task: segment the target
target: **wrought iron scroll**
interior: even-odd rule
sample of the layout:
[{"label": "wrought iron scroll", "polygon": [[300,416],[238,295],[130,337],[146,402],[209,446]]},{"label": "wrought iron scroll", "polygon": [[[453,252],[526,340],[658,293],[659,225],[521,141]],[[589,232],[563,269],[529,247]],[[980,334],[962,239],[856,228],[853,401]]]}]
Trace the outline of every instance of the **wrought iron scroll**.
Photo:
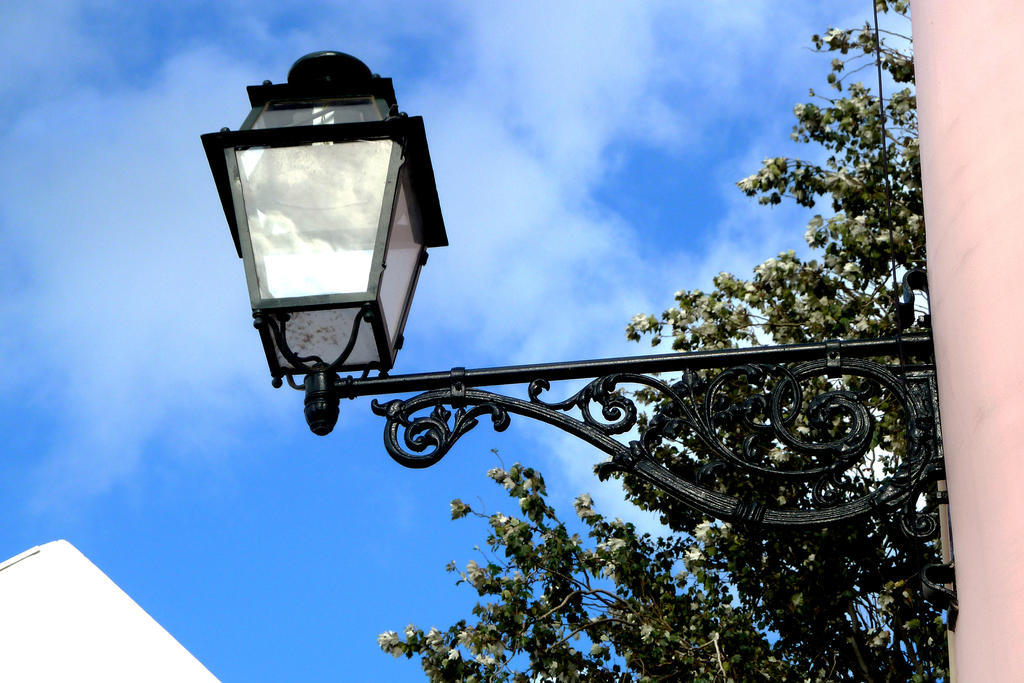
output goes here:
[{"label": "wrought iron scroll", "polygon": [[300,356],[290,348],[287,337],[287,324],[291,317],[289,313],[253,312],[254,327],[259,330],[267,330],[273,341],[273,347],[265,349],[269,358],[277,352],[292,366],[287,370],[282,370],[280,375],[275,374],[272,383],[275,388],[282,386],[282,376],[286,378],[291,388],[302,391],[305,387],[296,383],[292,374],[325,373],[332,373],[349,358],[358,340],[362,322],[370,318],[372,311],[369,306],[364,305],[353,318],[346,345],[335,359],[329,363],[317,355]]},{"label": "wrought iron scroll", "polygon": [[[672,382],[652,375],[624,372],[602,375],[565,400],[544,400],[551,384],[544,378],[529,381],[525,400],[465,386],[459,382],[406,399],[372,403],[372,411],[386,419],[384,439],[388,454],[405,467],[424,468],[439,462],[462,436],[488,417],[496,431],[505,431],[514,413],[545,422],[583,440],[611,457],[595,468],[602,480],[617,471],[632,474],[691,508],[722,520],[770,528],[817,528],[870,516],[882,516],[897,521],[905,536],[920,539],[932,538],[937,530],[933,517],[922,510],[922,496],[935,480],[942,478],[942,456],[937,430],[934,369],[930,366],[915,366],[905,371],[869,359],[828,357],[799,363],[749,363],[701,373],[688,370]],[[760,498],[729,493],[728,483],[740,477],[763,483],[762,491],[774,486],[803,487],[795,507],[777,507]],[[670,469],[653,457],[656,450],[668,442],[679,446],[691,454],[710,454],[704,463]],[[640,389],[659,406],[650,419],[642,419],[629,388]],[[878,459],[881,451],[892,451],[896,457]],[[618,439],[632,430],[637,439]]]}]

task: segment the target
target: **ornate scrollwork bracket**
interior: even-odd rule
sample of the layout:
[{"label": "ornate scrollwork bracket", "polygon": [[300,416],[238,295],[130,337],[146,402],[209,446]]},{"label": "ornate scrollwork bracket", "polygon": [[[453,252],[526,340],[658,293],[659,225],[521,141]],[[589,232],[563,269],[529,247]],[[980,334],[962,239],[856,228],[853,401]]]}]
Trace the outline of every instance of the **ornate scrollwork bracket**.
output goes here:
[{"label": "ornate scrollwork bracket", "polygon": [[[936,529],[929,516],[918,513],[917,503],[927,487],[941,472],[931,402],[935,374],[929,369],[908,371],[902,379],[889,367],[871,360],[847,359],[839,367],[845,377],[859,379],[857,391],[831,388],[807,400],[809,380],[825,378],[835,370],[827,359],[790,365],[760,363],[729,367],[702,381],[691,371],[672,384],[648,375],[617,373],[597,377],[564,401],[545,401],[541,397],[551,386],[545,378],[529,382],[526,400],[477,389],[436,389],[411,398],[372,403],[372,411],[386,419],[384,446],[391,457],[406,467],[423,468],[442,460],[459,438],[477,425],[479,416],[489,415],[497,432],[508,428],[510,412],[545,422],[586,441],[611,457],[595,467],[601,480],[616,472],[629,473],[661,489],[680,502],[722,520],[766,527],[814,528],[880,514],[896,514],[906,536],[930,537]],[[729,495],[713,482],[731,472],[777,484],[806,484],[806,506],[788,509],[775,508],[757,500]],[[882,476],[870,470],[879,448],[878,416],[868,401],[884,394],[901,416],[904,451],[898,464]],[[695,469],[695,476],[689,479],[655,459],[652,453],[664,443],[681,439],[716,457]],[[638,386],[661,399],[661,406],[639,431],[639,438],[625,442],[614,438],[638,427],[638,409],[623,387]],[[728,401],[737,384],[760,391],[732,404]],[[787,468],[775,463],[803,463]]]},{"label": "ornate scrollwork bracket", "polygon": [[[852,341],[506,368],[347,381],[346,392],[351,396],[427,389],[414,397],[372,403],[373,412],[385,418],[384,445],[390,456],[405,467],[424,468],[439,462],[459,439],[488,416],[496,431],[505,431],[513,414],[545,422],[594,446],[609,457],[594,468],[602,480],[616,473],[629,474],[695,511],[753,529],[807,529],[827,527],[872,517],[891,523],[906,540],[931,539],[939,529],[925,496],[944,475],[930,337],[910,334],[902,339]],[[546,399],[553,380],[586,379],[584,386],[562,400]],[[513,384],[525,387],[525,397],[508,396],[476,387]],[[644,418],[637,407],[638,395],[656,409]],[[913,355],[915,364],[884,360]],[[676,456],[666,457],[670,445]]]}]

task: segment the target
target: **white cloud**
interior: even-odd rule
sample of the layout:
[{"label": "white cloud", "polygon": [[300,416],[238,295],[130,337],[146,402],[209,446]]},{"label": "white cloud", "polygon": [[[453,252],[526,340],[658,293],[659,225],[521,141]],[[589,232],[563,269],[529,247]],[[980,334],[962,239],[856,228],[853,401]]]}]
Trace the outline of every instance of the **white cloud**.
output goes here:
[{"label": "white cloud", "polygon": [[[0,61],[8,66],[0,75],[0,95],[14,92],[35,91],[40,83],[46,84],[51,97],[69,85],[86,65],[94,65],[105,61],[102,52],[78,30],[75,24],[76,4],[59,0],[13,0],[4,6],[4,19],[0,24]],[[3,113],[9,116],[21,113],[15,108]]]},{"label": "white cloud", "polygon": [[[4,229],[18,231],[16,258],[23,258],[32,283],[5,305],[5,314],[16,319],[22,359],[14,384],[50,396],[61,419],[54,426],[54,447],[41,475],[51,496],[98,493],[137,471],[144,445],[166,422],[168,414],[199,402],[219,417],[190,426],[190,433],[207,433],[216,445],[216,422],[243,419],[242,405],[258,409],[266,401],[242,397],[266,392],[251,385],[259,354],[241,355],[236,349],[256,349],[245,311],[246,298],[228,232],[214,221],[218,209],[196,133],[209,127],[210,110],[190,110],[182,104],[199,98],[212,109],[225,94],[208,92],[198,96],[195,85],[241,74],[239,68],[209,52],[184,55],[167,64],[160,79],[147,91],[104,96],[84,90],[69,92],[75,107],[55,107],[49,102],[37,102],[8,138],[5,156],[21,162],[1,172],[8,195]],[[224,394],[235,394],[235,406],[221,401]]]}]

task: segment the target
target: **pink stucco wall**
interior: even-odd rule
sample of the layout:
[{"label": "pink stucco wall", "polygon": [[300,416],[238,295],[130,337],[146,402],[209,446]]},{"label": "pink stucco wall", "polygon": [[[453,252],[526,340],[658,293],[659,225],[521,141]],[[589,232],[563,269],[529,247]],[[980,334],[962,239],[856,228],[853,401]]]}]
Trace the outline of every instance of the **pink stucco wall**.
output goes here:
[{"label": "pink stucco wall", "polygon": [[914,0],[912,14],[922,152],[928,263],[960,611],[954,645],[960,682],[1024,681],[1024,272],[1024,2],[1020,0]]}]

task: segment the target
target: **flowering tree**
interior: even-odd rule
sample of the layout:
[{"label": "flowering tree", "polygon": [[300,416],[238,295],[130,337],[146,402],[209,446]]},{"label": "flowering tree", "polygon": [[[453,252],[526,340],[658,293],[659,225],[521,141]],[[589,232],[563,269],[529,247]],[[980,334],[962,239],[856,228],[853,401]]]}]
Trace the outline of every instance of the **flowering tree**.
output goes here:
[{"label": "flowering tree", "polygon": [[[693,540],[681,535],[662,539],[638,533],[633,525],[605,518],[593,510],[589,494],[577,497],[574,507],[590,538],[571,533],[546,501],[543,477],[532,469],[517,464],[507,469],[494,468],[487,474],[517,500],[521,516],[481,515],[459,500],[452,501],[452,518],[475,516],[486,520],[490,528],[487,543],[491,553],[484,567],[471,560],[458,575],[485,599],[472,610],[477,623],[458,622],[444,631],[406,627],[403,638],[391,630],[377,638],[382,648],[396,656],[420,654],[423,669],[433,681],[523,681],[546,680],[569,681],[676,680],[681,671],[699,680],[735,678],[740,670],[762,672],[765,680],[783,680],[790,668],[773,649],[768,638],[744,610],[733,607],[726,576],[708,571],[699,580],[682,565],[700,557]],[[709,541],[712,525],[704,522],[694,532]]]},{"label": "flowering tree", "polygon": [[[662,538],[639,533],[632,525],[600,516],[586,494],[574,502],[578,521],[567,526],[547,502],[542,476],[530,468],[517,465],[488,473],[518,503],[519,513],[483,515],[458,500],[452,502],[452,518],[482,518],[489,525],[487,562],[449,568],[482,597],[469,620],[426,632],[411,625],[401,635],[391,630],[378,638],[382,649],[396,656],[418,656],[430,680],[745,681],[923,681],[944,679],[946,666],[945,631],[939,614],[920,600],[915,567],[895,551],[898,540],[887,525],[866,524],[793,534],[754,534],[706,519],[629,475],[623,480],[632,502],[657,513],[674,534]],[[888,35],[905,49],[878,46],[884,70],[900,87],[885,100],[891,190],[887,198],[878,97],[849,75],[873,64],[877,48],[873,31],[866,26],[853,30],[833,29],[812,39],[818,52],[835,54],[828,80],[835,92],[796,106],[793,140],[815,146],[820,161],[774,157],[737,185],[764,205],[792,201],[806,207],[828,206],[806,227],[807,257],[790,250],[757,266],[749,279],[721,272],[710,291],[682,291],[661,315],[637,315],[626,329],[630,339],[669,340],[680,351],[745,345],[888,335],[894,331],[892,272],[924,266],[924,231],[910,38]],[[690,477],[702,444],[682,435],[654,453],[667,467]],[[884,472],[903,445],[882,409],[874,467]],[[768,493],[778,505],[799,504],[800,491],[783,486]],[[906,2],[878,0],[878,7],[906,16]],[[640,391],[634,397],[657,410],[659,397]],[[769,459],[790,458],[783,449],[771,449]],[[922,561],[934,561],[935,548],[928,548]]]}]

